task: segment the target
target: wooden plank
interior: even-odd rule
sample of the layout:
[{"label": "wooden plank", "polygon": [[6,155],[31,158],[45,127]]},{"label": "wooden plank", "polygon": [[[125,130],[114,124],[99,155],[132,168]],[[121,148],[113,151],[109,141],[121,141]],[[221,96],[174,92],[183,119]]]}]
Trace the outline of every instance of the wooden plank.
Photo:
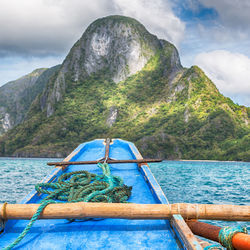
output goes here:
[{"label": "wooden plank", "polygon": [[198,238],[197,239],[202,248],[204,248],[212,245],[212,244],[204,240],[202,240]]},{"label": "wooden plank", "polygon": [[181,215],[173,215],[170,221],[171,224],[174,229],[175,227],[178,232],[182,241],[187,248],[189,250],[202,250],[203,248],[200,244],[199,242],[187,225]]},{"label": "wooden plank", "polygon": [[[101,159],[103,160],[91,161],[76,161],[68,162],[70,161],[64,162],[48,162],[47,165],[52,166],[54,165],[59,166],[77,165],[87,165],[100,163],[104,163],[105,159]],[[130,160],[116,160],[108,159],[107,158],[106,163],[110,164],[114,164],[119,163],[119,164],[124,163],[139,163],[156,162],[160,162],[163,160],[161,159],[148,159]]]}]

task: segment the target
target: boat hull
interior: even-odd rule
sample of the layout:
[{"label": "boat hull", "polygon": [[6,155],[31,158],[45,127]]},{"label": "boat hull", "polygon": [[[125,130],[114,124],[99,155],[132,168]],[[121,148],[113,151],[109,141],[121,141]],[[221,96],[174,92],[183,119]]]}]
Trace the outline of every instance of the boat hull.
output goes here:
[{"label": "boat hull", "polygon": [[[169,220],[138,220],[116,219],[94,219],[71,222],[65,219],[50,219],[36,221],[32,228],[23,240],[18,244],[17,249],[122,249],[182,249],[188,248],[179,232],[177,227],[172,228],[171,224]],[[131,196],[129,202],[141,204],[164,204],[168,203],[167,199],[151,172],[146,164],[139,166],[135,163],[127,164],[114,164],[110,165],[112,175],[121,177],[126,185],[133,187]],[[105,141],[101,139],[85,143],[78,146],[64,161],[76,161],[97,160],[103,158],[105,154]],[[113,159],[137,159],[141,157],[139,152],[133,144],[119,139],[114,139],[110,146],[109,157]],[[0,236],[0,243],[1,247],[5,247],[17,238],[27,224],[27,220],[9,220],[6,224],[4,231]],[[93,173],[100,174],[101,170],[95,165],[69,165],[64,170],[60,167],[56,167],[49,175],[44,178],[43,182],[49,182],[53,181],[63,173],[81,170],[86,170]],[[39,203],[46,195],[38,195],[34,189],[21,203]],[[197,244],[197,249],[201,249]]]}]

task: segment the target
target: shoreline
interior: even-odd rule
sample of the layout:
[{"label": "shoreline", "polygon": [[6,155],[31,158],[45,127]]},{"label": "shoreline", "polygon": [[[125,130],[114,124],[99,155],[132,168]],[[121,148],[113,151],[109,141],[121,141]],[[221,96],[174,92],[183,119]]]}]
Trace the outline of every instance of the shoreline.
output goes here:
[{"label": "shoreline", "polygon": [[[235,163],[250,163],[250,162],[244,161],[229,161],[213,160],[193,160],[181,159],[171,160],[167,159],[163,159],[163,162],[169,161],[176,162],[174,161],[185,162],[216,162],[214,163],[218,162]],[[0,156],[0,160],[3,159],[21,159],[25,160],[34,159],[62,159],[62,160],[65,158],[59,157],[22,157],[6,156]]]}]

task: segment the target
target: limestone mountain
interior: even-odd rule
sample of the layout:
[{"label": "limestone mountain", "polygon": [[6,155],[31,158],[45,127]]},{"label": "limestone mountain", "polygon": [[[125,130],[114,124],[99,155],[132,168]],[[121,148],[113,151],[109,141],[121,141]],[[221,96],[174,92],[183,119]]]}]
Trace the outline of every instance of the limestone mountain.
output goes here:
[{"label": "limestone mountain", "polygon": [[26,119],[0,138],[0,155],[27,156],[66,156],[78,143],[96,138],[119,137],[135,142],[145,157],[159,157],[171,159],[181,158],[190,159],[250,160],[250,108],[234,104],[231,100],[220,94],[216,87],[196,65],[188,69],[182,67],[177,50],[171,43],[159,39],[147,31],[143,25],[131,18],[120,16],[111,16],[97,20],[91,24],[72,48],[58,71],[51,76],[43,92],[34,99]]},{"label": "limestone mountain", "polygon": [[133,19],[120,16],[114,16],[106,18],[98,19],[88,27],[81,38],[74,45],[67,56],[52,86],[49,87],[42,97],[44,101],[41,109],[46,111],[48,117],[54,113],[54,107],[56,102],[60,101],[70,82],[82,82],[89,76],[100,73],[116,83],[123,81],[128,77],[143,69],[147,62],[161,50],[165,45],[170,50],[171,55],[164,58],[173,64],[168,68],[169,72],[166,72],[169,76],[181,67],[178,53],[175,48],[165,41],[158,40],[157,37],[149,33],[142,24]]},{"label": "limestone mountain", "polygon": [[0,88],[0,135],[20,123],[24,120],[31,104],[38,94],[42,92],[50,76],[60,67],[56,66],[49,69],[43,68],[37,69],[26,75],[14,81],[9,82],[1,87]]}]

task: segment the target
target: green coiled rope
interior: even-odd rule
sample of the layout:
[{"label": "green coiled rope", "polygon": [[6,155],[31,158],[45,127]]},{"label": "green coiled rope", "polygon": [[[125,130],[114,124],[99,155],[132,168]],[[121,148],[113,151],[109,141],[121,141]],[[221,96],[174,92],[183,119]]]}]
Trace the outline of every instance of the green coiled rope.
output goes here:
[{"label": "green coiled rope", "polygon": [[102,164],[98,162],[98,166],[102,169],[103,173],[102,175],[98,175],[91,173],[87,171],[78,171],[62,174],[55,183],[40,183],[35,186],[36,192],[46,194],[48,195],[39,203],[41,204],[23,231],[14,242],[7,246],[4,250],[8,250],[11,249],[19,243],[23,239],[30,229],[34,223],[39,217],[42,212],[47,205],[52,203],[67,202],[94,202],[117,203],[125,203],[129,198],[131,194],[132,187],[125,185],[120,177],[115,176],[111,175],[110,168],[107,163]]}]

